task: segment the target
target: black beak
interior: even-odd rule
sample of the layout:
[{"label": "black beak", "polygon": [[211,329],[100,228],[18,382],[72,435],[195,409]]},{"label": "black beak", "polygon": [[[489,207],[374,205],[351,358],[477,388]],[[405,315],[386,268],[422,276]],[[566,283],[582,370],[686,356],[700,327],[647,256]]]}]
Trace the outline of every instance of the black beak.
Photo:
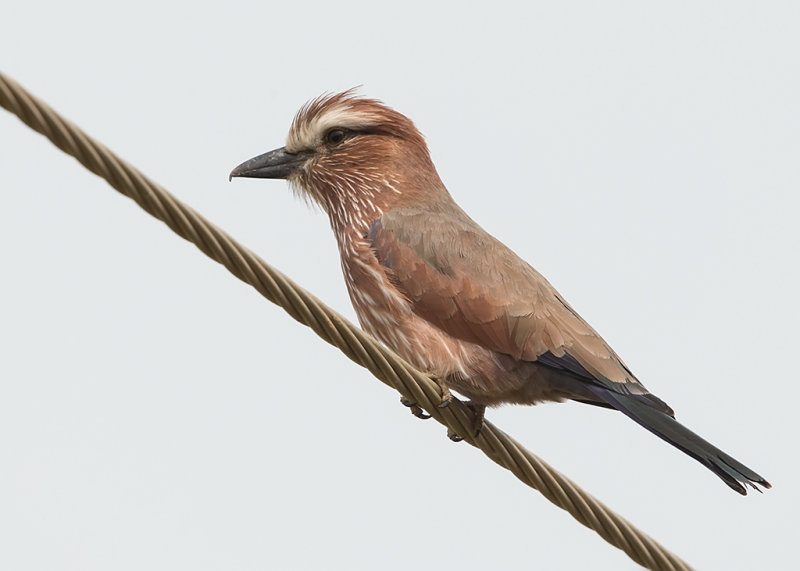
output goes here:
[{"label": "black beak", "polygon": [[292,175],[300,172],[306,161],[310,156],[310,152],[290,153],[283,148],[279,148],[253,158],[244,162],[232,170],[229,176],[229,181],[234,177],[286,179]]}]

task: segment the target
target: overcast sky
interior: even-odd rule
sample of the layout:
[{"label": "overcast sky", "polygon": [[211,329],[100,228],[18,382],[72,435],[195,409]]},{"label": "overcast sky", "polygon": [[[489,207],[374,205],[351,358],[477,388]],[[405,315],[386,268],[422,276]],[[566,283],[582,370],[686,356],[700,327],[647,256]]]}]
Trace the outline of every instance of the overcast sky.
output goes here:
[{"label": "overcast sky", "polygon": [[[283,181],[226,180],[230,169],[247,158],[282,145],[294,113],[306,99],[355,86],[411,117],[426,137],[442,178],[466,212],[540,270],[621,355],[648,388],[672,405],[681,421],[771,480],[774,490],[741,498],[705,468],[619,414],[575,403],[491,409],[489,419],[670,549],[701,569],[790,569],[800,539],[797,447],[800,134],[800,12],[797,2],[573,3],[471,3],[270,2],[169,5],[145,0],[120,6],[79,2],[10,3],[0,21],[0,68],[331,306],[353,319],[326,216],[296,199]],[[393,392],[3,110],[0,114],[0,237],[3,257],[0,303],[0,568],[9,570],[488,569],[634,569],[631,560],[473,449],[447,440],[443,426],[414,419]]]}]

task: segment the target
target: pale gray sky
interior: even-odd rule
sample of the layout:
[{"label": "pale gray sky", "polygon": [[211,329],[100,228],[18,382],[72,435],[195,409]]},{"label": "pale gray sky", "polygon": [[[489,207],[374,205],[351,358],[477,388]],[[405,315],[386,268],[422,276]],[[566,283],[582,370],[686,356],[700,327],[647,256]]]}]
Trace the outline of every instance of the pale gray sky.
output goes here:
[{"label": "pale gray sky", "polygon": [[[800,128],[800,9],[796,2],[574,3],[466,3],[272,2],[172,5],[144,1],[115,8],[100,2],[16,3],[5,8],[0,27],[1,69],[339,311],[352,318],[333,238],[323,214],[310,210],[281,181],[226,181],[229,170],[244,159],[282,145],[293,114],[310,97],[356,85],[412,118],[426,136],[441,176],[465,210],[539,269],[610,343],[651,390],[672,405],[681,421],[771,480],[774,490],[741,498],[703,467],[618,414],[574,403],[490,410],[489,419],[699,569],[789,569],[796,563],[797,521],[798,347]],[[4,259],[0,313],[0,568],[17,570],[250,569],[633,569],[629,559],[473,449],[449,442],[441,425],[415,420],[388,389],[6,112],[0,112],[0,237]]]}]

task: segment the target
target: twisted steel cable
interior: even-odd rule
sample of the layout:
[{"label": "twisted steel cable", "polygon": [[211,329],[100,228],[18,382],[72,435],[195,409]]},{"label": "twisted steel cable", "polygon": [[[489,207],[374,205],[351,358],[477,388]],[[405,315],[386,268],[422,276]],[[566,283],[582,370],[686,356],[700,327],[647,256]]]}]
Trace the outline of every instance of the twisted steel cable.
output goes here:
[{"label": "twisted steel cable", "polygon": [[400,392],[404,399],[416,403],[436,420],[480,450],[496,463],[509,470],[525,484],[537,490],[555,505],[569,512],[577,521],[595,531],[609,543],[625,552],[632,560],[649,569],[679,571],[690,569],[689,565],[608,508],[506,434],[487,421],[477,436],[473,436],[473,412],[457,398],[447,407],[439,407],[442,401],[439,387],[426,375],[413,367],[265,262],[137,170],[29,93],[12,79],[0,72],[0,104],[92,172],[106,180],[112,187],[133,200],[147,212],[162,221],[181,237],[195,244],[203,253],[226,267],[234,276],[251,285],[270,301],[280,306],[296,320],[312,329],[325,341],[337,347],[350,359],[369,370],[375,377]]}]

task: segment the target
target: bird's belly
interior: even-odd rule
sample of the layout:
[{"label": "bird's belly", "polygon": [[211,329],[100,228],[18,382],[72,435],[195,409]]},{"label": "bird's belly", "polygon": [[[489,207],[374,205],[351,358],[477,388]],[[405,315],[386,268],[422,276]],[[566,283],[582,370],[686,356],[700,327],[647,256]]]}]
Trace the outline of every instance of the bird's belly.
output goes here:
[{"label": "bird's belly", "polygon": [[545,401],[559,401],[570,396],[557,388],[558,384],[553,371],[533,363],[521,361],[474,344],[454,338],[409,311],[405,316],[373,307],[356,309],[362,327],[412,365],[439,378],[450,388],[476,402],[490,406],[502,403],[532,404]]},{"label": "bird's belly", "polygon": [[353,302],[362,328],[375,337],[411,364],[420,369],[444,378],[457,373],[466,374],[470,357],[458,341],[448,337],[442,332],[407,309],[392,307],[367,306]]}]

